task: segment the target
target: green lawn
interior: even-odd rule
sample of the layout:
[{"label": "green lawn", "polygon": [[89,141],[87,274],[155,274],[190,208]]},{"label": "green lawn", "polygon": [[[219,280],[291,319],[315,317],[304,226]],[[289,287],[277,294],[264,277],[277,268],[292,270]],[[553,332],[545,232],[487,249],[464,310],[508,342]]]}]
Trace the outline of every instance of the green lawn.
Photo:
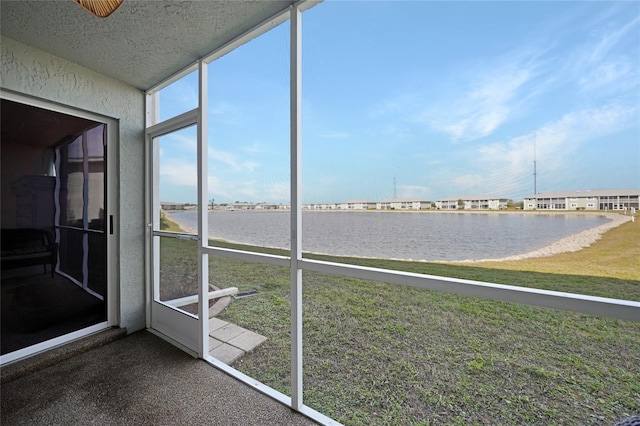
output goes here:
[{"label": "green lawn", "polygon": [[163,211],[161,211],[160,216],[160,230],[172,232],[183,232],[183,231],[179,225],[175,222],[168,218],[166,213]]},{"label": "green lawn", "polygon": [[[576,424],[612,424],[633,413],[640,412],[640,323],[616,320],[398,286],[307,272],[303,276],[304,338],[304,404],[347,424]],[[640,253],[639,222],[611,230],[594,246],[579,252],[528,261],[467,265],[346,258],[313,257],[384,268],[627,299],[640,300],[640,274],[632,256]],[[236,300],[219,317],[269,337],[266,343],[233,365],[241,371],[284,393],[290,394],[289,277],[288,269],[212,257],[210,267],[211,281],[220,287],[237,286],[241,291],[256,290],[256,296]],[[259,248],[215,242],[215,245],[254,250]]]},{"label": "green lawn", "polygon": [[[551,257],[527,259],[518,261],[498,262],[486,262],[477,264],[480,266],[493,269],[526,270],[556,274],[560,273],[575,274],[586,276],[609,277],[640,281],[640,220],[633,222],[628,222],[607,232],[600,241],[580,251],[560,254]],[[638,301],[640,297],[640,289],[636,289],[635,294],[629,292],[628,296]]]}]

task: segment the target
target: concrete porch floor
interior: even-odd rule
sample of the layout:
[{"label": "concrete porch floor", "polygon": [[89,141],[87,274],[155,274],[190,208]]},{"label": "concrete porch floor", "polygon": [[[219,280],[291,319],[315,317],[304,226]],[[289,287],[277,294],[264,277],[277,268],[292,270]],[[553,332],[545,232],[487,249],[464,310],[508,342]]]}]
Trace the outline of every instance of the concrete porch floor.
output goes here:
[{"label": "concrete porch floor", "polygon": [[80,424],[120,425],[127,424],[172,425],[176,424],[241,425],[312,425],[316,423],[251,388],[204,362],[192,357],[149,332],[141,331],[99,347],[79,354],[42,369],[3,381],[0,391],[1,411],[0,421],[3,425]]}]

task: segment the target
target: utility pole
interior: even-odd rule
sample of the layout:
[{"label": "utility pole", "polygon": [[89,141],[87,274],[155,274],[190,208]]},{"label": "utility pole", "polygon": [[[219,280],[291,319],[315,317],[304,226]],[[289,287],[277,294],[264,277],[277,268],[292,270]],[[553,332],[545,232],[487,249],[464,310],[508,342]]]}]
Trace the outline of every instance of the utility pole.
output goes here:
[{"label": "utility pole", "polygon": [[536,148],[536,133],[534,133],[534,154],[533,167],[534,187],[534,195],[538,194],[537,193],[537,171],[536,166],[537,168]]}]

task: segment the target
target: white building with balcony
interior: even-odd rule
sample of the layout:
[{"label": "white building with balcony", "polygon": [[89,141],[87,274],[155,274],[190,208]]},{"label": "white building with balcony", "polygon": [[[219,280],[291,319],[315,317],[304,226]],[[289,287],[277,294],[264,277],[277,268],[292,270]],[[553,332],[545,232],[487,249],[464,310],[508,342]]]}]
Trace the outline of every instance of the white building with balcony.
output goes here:
[{"label": "white building with balcony", "polygon": [[387,200],[376,203],[376,209],[381,210],[416,210],[431,209],[431,201],[415,199],[390,199],[392,200]]},{"label": "white building with balcony", "polygon": [[640,190],[634,189],[603,189],[601,190],[587,190],[547,192],[529,196],[524,199],[524,210],[614,210],[621,211],[632,207],[638,209],[639,205]]},{"label": "white building with balcony", "polygon": [[508,198],[492,196],[481,195],[479,196],[449,197],[438,200],[435,203],[437,209],[444,210],[501,210],[506,209],[509,201]]}]

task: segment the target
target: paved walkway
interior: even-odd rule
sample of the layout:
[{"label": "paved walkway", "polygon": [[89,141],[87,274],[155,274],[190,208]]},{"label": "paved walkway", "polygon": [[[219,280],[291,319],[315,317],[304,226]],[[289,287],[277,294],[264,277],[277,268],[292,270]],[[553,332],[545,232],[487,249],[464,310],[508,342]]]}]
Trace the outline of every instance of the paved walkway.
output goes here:
[{"label": "paved walkway", "polygon": [[[252,351],[268,339],[256,333],[219,319],[217,317],[232,301],[232,296],[225,296],[216,300],[214,304],[209,308],[209,354],[228,365],[230,365],[247,353]],[[210,290],[221,290],[212,285]]]},{"label": "paved walkway", "polygon": [[227,364],[230,365],[246,353],[251,351],[268,339],[256,333],[214,317],[209,320],[210,334],[209,343],[210,355]]}]

